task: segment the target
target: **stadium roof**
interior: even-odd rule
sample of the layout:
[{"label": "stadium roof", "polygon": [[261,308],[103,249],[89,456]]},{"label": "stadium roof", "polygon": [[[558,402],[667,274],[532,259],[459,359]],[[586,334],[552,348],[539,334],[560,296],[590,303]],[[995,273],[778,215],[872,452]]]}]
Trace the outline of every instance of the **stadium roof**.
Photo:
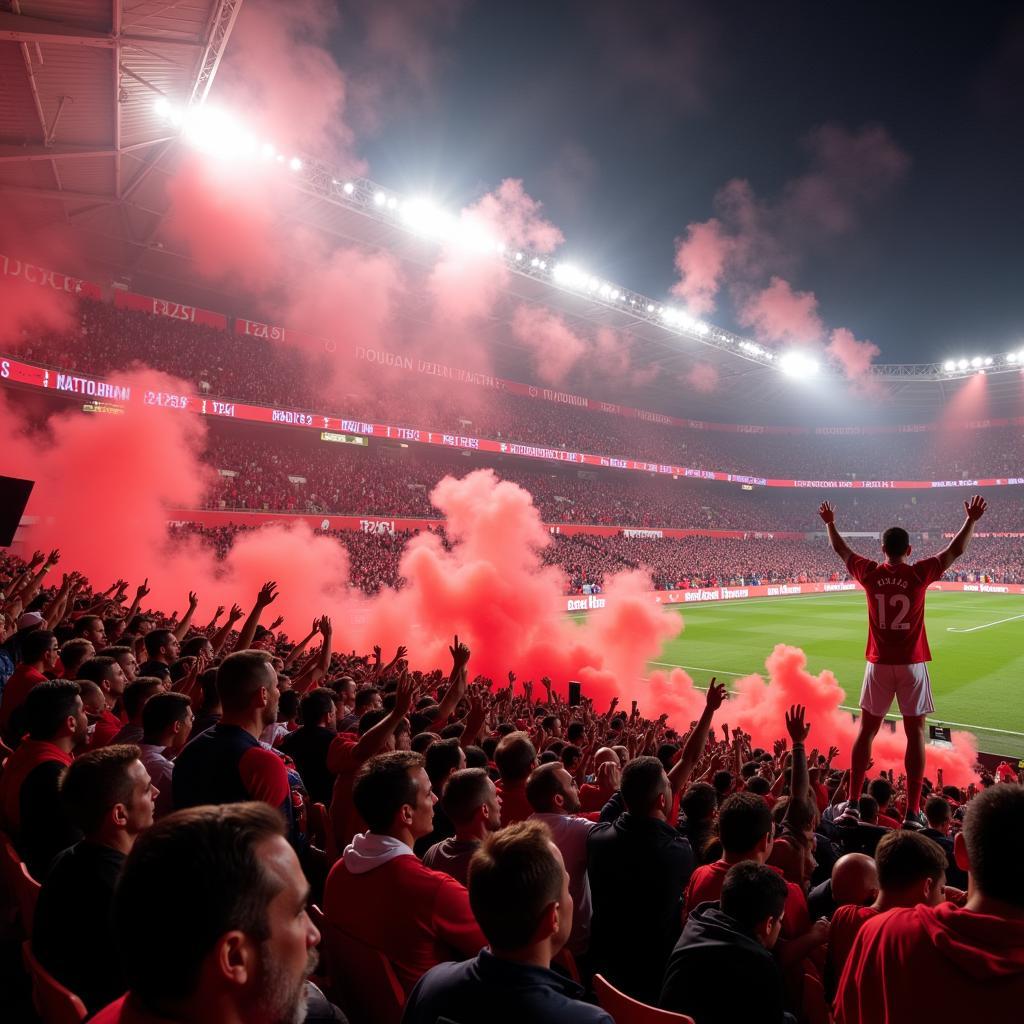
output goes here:
[{"label": "stadium roof", "polygon": [[[0,198],[10,197],[31,224],[59,224],[79,235],[91,260],[138,289],[235,314],[250,314],[242,298],[205,285],[162,231],[168,203],[165,181],[176,173],[181,154],[178,132],[158,110],[158,99],[185,110],[205,101],[243,0],[0,0]],[[727,332],[667,324],[649,300],[635,293],[613,301],[552,275],[553,267],[518,264],[506,253],[510,285],[495,315],[499,327],[522,301],[554,309],[579,329],[605,326],[628,332],[636,340],[635,357],[639,366],[659,365],[665,372],[647,390],[651,402],[695,418],[776,421],[793,420],[796,401],[818,422],[855,418],[857,403],[835,404],[840,388],[801,386]],[[348,193],[326,165],[305,160],[301,173],[292,175],[291,217],[348,243],[395,253],[406,260],[428,266],[434,249],[389,209],[371,202],[379,187],[364,180]],[[878,367],[871,386],[898,399],[892,406],[902,420],[934,419],[969,378],[941,375],[936,365]],[[991,374],[987,383],[989,412],[1019,415],[1024,386],[1020,371]],[[713,365],[719,381],[713,395],[695,393],[684,385],[686,374],[700,363]],[[511,362],[522,358],[510,331],[498,331],[500,352]],[[427,316],[425,295],[419,310],[414,299],[405,312],[412,320]]]}]

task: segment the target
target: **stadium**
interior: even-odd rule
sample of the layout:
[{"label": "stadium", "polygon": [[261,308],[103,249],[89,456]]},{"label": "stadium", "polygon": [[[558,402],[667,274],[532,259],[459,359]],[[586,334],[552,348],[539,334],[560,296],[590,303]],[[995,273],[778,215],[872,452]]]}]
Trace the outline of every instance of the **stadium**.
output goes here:
[{"label": "stadium", "polygon": [[[966,344],[859,340],[799,278],[901,186],[911,161],[880,125],[814,128],[811,167],[769,200],[730,180],[704,220],[675,228],[673,283],[645,282],[554,223],[561,179],[539,175],[528,191],[514,170],[467,189],[451,152],[421,180],[367,156],[387,103],[411,109],[449,61],[425,50],[481,13],[456,2],[356,13],[347,3],[16,1],[0,6],[0,717],[4,1019],[30,1022],[199,1020],[413,1022],[496,1020],[864,1022],[921,1019],[963,1004],[1008,1021],[1024,992],[1021,882],[994,877],[1020,854],[1024,803],[1024,331]],[[988,927],[983,973],[922,955],[891,992],[889,938],[926,904],[944,929]],[[705,951],[709,934],[734,945],[752,994],[723,1009],[701,987],[724,967]],[[689,24],[666,4],[636,15],[674,70]],[[167,891],[211,920],[168,922]],[[593,23],[627,44],[634,29],[608,11]],[[299,924],[275,924],[281,892],[300,905]],[[66,909],[87,890],[90,933]]]}]

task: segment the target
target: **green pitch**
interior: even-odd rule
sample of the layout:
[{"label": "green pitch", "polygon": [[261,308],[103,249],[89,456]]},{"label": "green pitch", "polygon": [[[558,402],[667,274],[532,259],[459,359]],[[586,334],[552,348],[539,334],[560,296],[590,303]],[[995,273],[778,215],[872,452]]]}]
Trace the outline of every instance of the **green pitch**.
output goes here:
[{"label": "green pitch", "polygon": [[[667,646],[652,667],[683,666],[702,686],[713,673],[725,682],[753,672],[764,672],[764,659],[779,641],[804,648],[810,671],[832,670],[846,693],[846,706],[857,707],[863,673],[867,611],[863,594],[858,593],[758,599],[677,606],[686,622],[684,632]],[[965,727],[977,735],[980,750],[1024,758],[1024,597],[934,592],[927,597],[927,629],[933,660],[930,670],[936,707],[932,722]]]}]

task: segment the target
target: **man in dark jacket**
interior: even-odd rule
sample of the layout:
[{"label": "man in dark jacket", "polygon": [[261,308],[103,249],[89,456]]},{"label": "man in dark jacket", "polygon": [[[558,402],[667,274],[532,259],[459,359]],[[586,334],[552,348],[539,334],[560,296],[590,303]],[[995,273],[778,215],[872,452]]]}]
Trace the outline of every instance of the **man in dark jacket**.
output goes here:
[{"label": "man in dark jacket", "polygon": [[627,764],[622,773],[621,797],[627,811],[614,822],[595,825],[588,838],[588,869],[593,907],[590,949],[591,965],[616,987],[643,1002],[654,1004],[660,991],[665,965],[680,932],[682,897],[694,865],[690,844],[668,823],[673,804],[671,784],[660,761],[654,757],[640,757]]},{"label": "man in dark jacket", "polygon": [[793,1019],[785,1013],[782,977],[771,951],[779,937],[788,890],[783,878],[769,867],[746,860],[730,867],[723,884],[720,903],[701,903],[691,914],[669,961],[659,1004],[664,1009],[692,1016],[697,1024],[730,1024],[737,1021],[756,1021],[760,1024],[782,1024]]}]

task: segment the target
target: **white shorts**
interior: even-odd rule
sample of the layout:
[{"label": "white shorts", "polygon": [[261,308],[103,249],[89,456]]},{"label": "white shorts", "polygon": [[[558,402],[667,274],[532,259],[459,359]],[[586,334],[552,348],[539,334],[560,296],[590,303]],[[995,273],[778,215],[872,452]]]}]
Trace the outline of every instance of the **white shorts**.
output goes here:
[{"label": "white shorts", "polygon": [[866,664],[859,707],[873,715],[883,717],[888,713],[895,697],[903,717],[924,716],[935,711],[927,662],[904,665]]}]

